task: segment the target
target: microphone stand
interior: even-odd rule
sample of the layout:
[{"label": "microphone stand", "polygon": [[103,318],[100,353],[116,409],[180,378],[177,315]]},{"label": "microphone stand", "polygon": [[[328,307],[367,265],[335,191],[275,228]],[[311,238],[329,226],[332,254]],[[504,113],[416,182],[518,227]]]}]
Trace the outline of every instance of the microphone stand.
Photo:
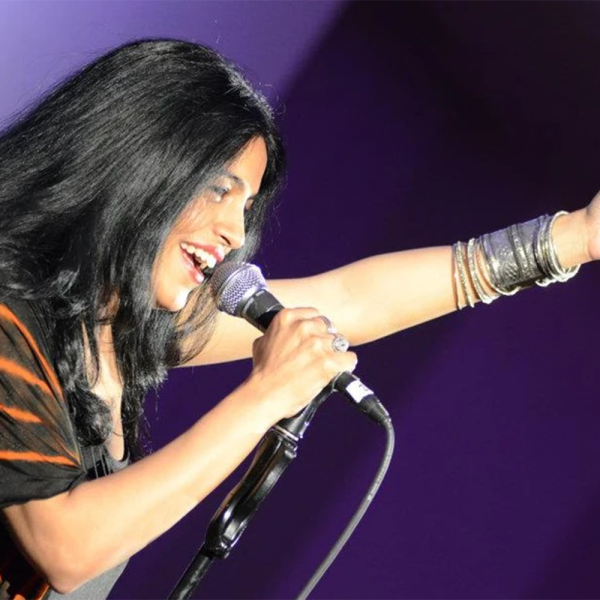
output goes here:
[{"label": "microphone stand", "polygon": [[322,390],[301,412],[290,418],[282,420],[269,430],[262,438],[249,468],[242,479],[227,496],[213,517],[209,525],[204,543],[168,597],[170,600],[190,598],[192,594],[216,558],[223,559],[228,556],[264,500],[271,491],[287,467],[297,455],[297,447],[317,409],[334,390],[332,384]]}]

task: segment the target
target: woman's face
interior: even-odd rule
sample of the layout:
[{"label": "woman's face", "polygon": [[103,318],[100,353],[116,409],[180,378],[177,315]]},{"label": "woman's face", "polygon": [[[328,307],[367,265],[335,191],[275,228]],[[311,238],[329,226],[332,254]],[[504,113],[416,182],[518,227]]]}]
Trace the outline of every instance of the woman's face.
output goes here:
[{"label": "woman's face", "polygon": [[245,212],[250,209],[253,199],[257,195],[267,163],[267,151],[263,138],[255,138],[246,147],[222,172],[216,175],[207,187],[184,211],[175,224],[158,255],[153,272],[153,290],[156,306],[171,311],[177,311],[183,308],[191,291],[204,282],[203,270],[213,267],[221,261],[227,253],[242,246],[245,238]]}]

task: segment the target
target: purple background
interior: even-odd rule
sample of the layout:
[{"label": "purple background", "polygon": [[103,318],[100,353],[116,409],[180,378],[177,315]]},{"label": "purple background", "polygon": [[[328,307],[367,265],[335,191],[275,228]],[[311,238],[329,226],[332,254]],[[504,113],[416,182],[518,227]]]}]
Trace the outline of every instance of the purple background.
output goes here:
[{"label": "purple background", "polygon": [[[260,262],[270,276],[299,276],[321,271],[373,253],[449,243],[560,209],[579,209],[598,189],[600,44],[597,37],[600,9],[597,3],[329,2],[154,2],[0,2],[0,118],[8,118],[61,76],[117,43],[143,36],[179,36],[213,45],[248,69],[251,76],[285,112],[281,122],[290,155],[289,184],[267,235]],[[311,597],[320,598],[559,598],[600,597],[600,451],[598,391],[598,268],[591,264],[571,284],[532,291],[441,319],[359,348],[359,373],[385,402],[396,424],[397,448],[389,474],[361,526]],[[383,448],[383,433],[335,396],[321,410],[300,447],[300,454],[260,511],[229,559],[214,566],[197,593],[198,598],[278,598],[295,596],[326,552],[360,500],[378,464]],[[164,598],[203,538],[209,518],[240,475],[239,471],[176,527],[135,557],[114,591],[113,598]],[[158,446],[173,437],[236,385],[248,371],[248,362],[175,372],[149,410]]]}]

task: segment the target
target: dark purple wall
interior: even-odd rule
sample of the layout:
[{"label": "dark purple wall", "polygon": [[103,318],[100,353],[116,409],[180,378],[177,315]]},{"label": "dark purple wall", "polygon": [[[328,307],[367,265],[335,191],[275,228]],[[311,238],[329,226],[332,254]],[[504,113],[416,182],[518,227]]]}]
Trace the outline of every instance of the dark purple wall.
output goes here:
[{"label": "dark purple wall", "polygon": [[[260,261],[270,276],[307,275],[374,253],[449,243],[553,211],[582,207],[598,188],[600,51],[597,36],[600,8],[596,3],[357,2],[350,4],[304,65],[285,85],[283,128],[290,156],[289,184],[267,235]],[[358,374],[376,390],[392,414],[397,432],[396,454],[387,478],[366,517],[312,598],[568,598],[600,596],[600,449],[598,392],[599,270],[591,264],[570,284],[535,290],[438,320],[360,348]],[[376,468],[383,448],[383,433],[335,396],[320,411],[300,448],[300,453],[252,523],[230,558],[214,566],[198,591],[197,598],[282,598],[296,595],[355,509]],[[113,598],[164,598],[202,539],[211,515],[240,474],[234,475],[184,521],[133,559]],[[170,439],[226,394],[249,371],[246,363],[175,372],[149,410],[158,445]],[[284,4],[309,17],[322,3],[266,3],[247,4],[264,21]],[[258,45],[269,58],[271,38],[240,32],[242,47]],[[261,81],[268,82],[258,62],[253,68]],[[103,30],[94,16],[88,31]],[[2,73],[3,87],[15,81]]]}]

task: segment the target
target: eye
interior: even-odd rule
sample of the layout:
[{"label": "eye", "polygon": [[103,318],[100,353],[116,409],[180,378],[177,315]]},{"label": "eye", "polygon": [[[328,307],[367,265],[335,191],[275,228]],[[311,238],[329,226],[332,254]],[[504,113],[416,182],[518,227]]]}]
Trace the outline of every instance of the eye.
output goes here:
[{"label": "eye", "polygon": [[222,186],[210,186],[209,189],[214,195],[213,201],[220,202],[232,189]]}]

